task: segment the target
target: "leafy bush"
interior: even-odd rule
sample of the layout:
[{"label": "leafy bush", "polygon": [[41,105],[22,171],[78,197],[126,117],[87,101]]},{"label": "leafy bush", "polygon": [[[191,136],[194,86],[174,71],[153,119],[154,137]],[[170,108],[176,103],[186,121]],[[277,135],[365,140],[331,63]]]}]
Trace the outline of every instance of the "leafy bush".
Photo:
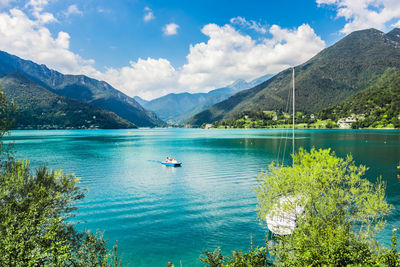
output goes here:
[{"label": "leafy bush", "polygon": [[28,161],[20,161],[13,159],[9,147],[5,147],[1,141],[1,137],[12,127],[13,121],[12,117],[13,105],[9,104],[4,94],[0,92],[0,218],[0,260],[1,266],[119,266],[120,262],[117,256],[117,249],[116,245],[111,251],[107,249],[101,233],[92,234],[90,231],[78,232],[68,220],[73,216],[73,212],[76,208],[73,204],[84,197],[84,191],[76,184],[79,180],[76,176],[62,174],[62,171],[48,171],[46,167],[41,167],[32,174]]},{"label": "leafy bush", "polygon": [[262,267],[271,265],[268,260],[268,250],[264,247],[258,247],[254,248],[251,240],[251,245],[247,253],[241,250],[237,250],[233,251],[231,256],[223,256],[219,247],[212,252],[203,251],[204,257],[200,257],[200,261],[205,263],[211,267],[219,267],[223,266],[230,267]]},{"label": "leafy bush", "polygon": [[107,266],[113,259],[113,252],[106,249],[106,243],[102,238],[101,234],[93,234],[89,232],[77,232],[67,220],[72,216],[71,212],[76,209],[72,204],[84,196],[83,191],[76,185],[79,179],[73,176],[64,174],[60,171],[48,171],[45,166],[37,170],[35,174],[30,173],[28,161],[14,161],[8,163],[0,175],[0,261],[8,266],[68,265],[75,266]]},{"label": "leafy bush", "polygon": [[[371,265],[377,263],[380,255],[384,250],[376,241],[374,237],[385,225],[384,217],[388,215],[393,207],[385,201],[385,185],[381,180],[374,184],[362,177],[367,169],[363,166],[356,166],[350,155],[343,159],[338,157],[328,149],[324,150],[312,149],[309,153],[301,149],[295,156],[293,167],[285,167],[275,164],[269,165],[269,171],[261,174],[258,179],[259,184],[256,190],[260,208],[260,218],[264,220],[267,214],[273,214],[292,211],[299,207],[303,207],[304,211],[300,214],[296,214],[296,220],[297,226],[290,235],[284,235],[280,237],[279,244],[274,248],[278,263],[287,266],[319,266],[323,265],[344,266],[351,264]],[[289,199],[282,203],[281,198]]]}]

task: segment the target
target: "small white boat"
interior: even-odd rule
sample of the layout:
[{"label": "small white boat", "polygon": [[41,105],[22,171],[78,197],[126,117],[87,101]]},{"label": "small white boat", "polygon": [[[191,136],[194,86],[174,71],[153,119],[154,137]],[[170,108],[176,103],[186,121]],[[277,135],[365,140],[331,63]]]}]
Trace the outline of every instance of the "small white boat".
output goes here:
[{"label": "small white boat", "polygon": [[162,162],[160,163],[166,166],[175,167],[181,167],[181,164],[183,163],[179,162]]}]

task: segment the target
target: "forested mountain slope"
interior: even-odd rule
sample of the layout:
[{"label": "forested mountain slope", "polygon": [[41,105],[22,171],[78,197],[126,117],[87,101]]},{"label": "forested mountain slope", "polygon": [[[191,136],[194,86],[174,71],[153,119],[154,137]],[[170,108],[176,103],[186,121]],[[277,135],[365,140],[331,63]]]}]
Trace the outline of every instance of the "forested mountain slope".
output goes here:
[{"label": "forested mountain slope", "polygon": [[370,127],[379,128],[383,127],[400,128],[400,69],[388,69],[377,82],[377,83],[369,88],[350,97],[343,103],[322,110],[317,116],[323,119],[330,119],[334,121],[337,121],[342,118],[351,117],[357,118],[357,121],[352,124],[353,128],[363,128]]},{"label": "forested mountain slope", "polygon": [[0,77],[8,74],[17,72],[22,74],[26,77],[58,95],[63,96],[94,105],[102,109],[108,110],[113,112],[122,118],[127,120],[139,126],[149,126],[151,127],[165,124],[152,112],[146,110],[132,98],[117,90],[107,83],[103,81],[96,80],[83,75],[66,75],[48,68],[44,65],[40,65],[28,60],[24,60],[16,56],[0,51]]},{"label": "forested mountain slope", "polygon": [[[350,96],[365,89],[374,84],[387,68],[394,67],[400,68],[400,29],[395,29],[386,34],[373,28],[352,33],[330,47],[325,49],[308,61],[301,65],[296,67],[296,110],[308,113],[314,113],[326,107],[343,102]],[[221,102],[216,104],[192,117],[188,122],[195,126],[232,117],[233,115],[243,111],[284,110],[287,104],[288,93],[292,86],[291,69],[286,69],[262,84],[247,90],[242,91]]]},{"label": "forested mountain slope", "polygon": [[18,73],[13,73],[0,78],[0,86],[6,95],[8,99],[16,104],[16,117],[15,128],[22,128],[42,129],[47,128],[55,129],[60,128],[136,128],[134,124],[121,118],[115,114],[109,111],[103,110],[95,106],[58,95],[46,89]]}]

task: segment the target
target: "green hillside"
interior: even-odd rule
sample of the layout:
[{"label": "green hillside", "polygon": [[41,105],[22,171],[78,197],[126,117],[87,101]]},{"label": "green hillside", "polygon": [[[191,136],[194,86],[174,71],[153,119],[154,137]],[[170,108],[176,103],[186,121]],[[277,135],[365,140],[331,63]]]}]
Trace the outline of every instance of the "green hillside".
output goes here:
[{"label": "green hillside", "polygon": [[74,99],[78,101],[88,103],[103,109],[113,112],[122,118],[139,126],[153,127],[166,124],[160,119],[153,112],[146,110],[132,98],[117,90],[107,83],[103,81],[96,80],[83,75],[65,75],[54,70],[48,68],[44,65],[37,64],[31,61],[25,60],[2,51],[0,51],[0,76],[18,72],[47,89],[59,95]]},{"label": "green hillside", "polygon": [[392,69],[388,69],[378,81],[378,82],[366,90],[351,96],[348,100],[341,104],[325,109],[318,113],[318,117],[325,119],[330,119],[334,121],[337,121],[342,118],[350,117],[359,118],[352,125],[353,128],[365,128],[369,127],[380,128],[385,127],[396,128],[400,128],[400,70]]},{"label": "green hillside", "polygon": [[[400,57],[399,28],[387,34],[374,29],[369,29],[352,33],[330,47],[325,49],[305,63],[296,68],[296,109],[306,114],[314,113],[326,107],[343,102],[350,96],[365,89],[374,84],[388,67],[400,67]],[[191,118],[188,122],[195,126],[223,119],[231,118],[236,114],[246,111],[262,111],[267,110],[284,111],[287,104],[288,94],[291,87],[291,68],[281,72],[267,81],[253,88],[237,93],[226,100],[214,105]]]},{"label": "green hillside", "polygon": [[16,104],[16,121],[15,128],[30,129],[44,129],[48,128],[52,129],[77,128],[137,128],[134,124],[119,117],[113,113],[88,104],[84,103],[58,95],[46,89],[18,73],[13,73],[0,78],[0,85],[7,97]]}]

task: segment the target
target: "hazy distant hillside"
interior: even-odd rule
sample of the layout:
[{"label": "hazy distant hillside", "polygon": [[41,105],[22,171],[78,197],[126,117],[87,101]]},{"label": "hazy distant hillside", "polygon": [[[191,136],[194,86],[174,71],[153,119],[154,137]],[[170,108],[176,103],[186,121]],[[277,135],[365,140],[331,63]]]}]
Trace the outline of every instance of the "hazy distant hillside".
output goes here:
[{"label": "hazy distant hillside", "polygon": [[136,96],[135,95],[134,100],[140,104],[140,105],[144,107],[145,104],[149,102],[149,101],[146,100],[141,98],[142,97]]},{"label": "hazy distant hillside", "polygon": [[9,54],[5,52],[0,51],[0,77],[12,73],[18,72],[29,78],[48,89],[59,95],[75,99],[79,101],[89,103],[103,109],[111,111],[123,118],[139,126],[156,126],[164,124],[154,113],[146,110],[132,98],[115,89],[106,82],[93,79],[83,75],[65,75],[53,70],[49,69],[44,65],[39,65],[31,61],[24,60],[15,56]]},{"label": "hazy distant hillside", "polygon": [[13,73],[0,78],[0,84],[8,99],[14,101],[17,107],[16,121],[15,128],[22,128],[30,127],[34,129],[41,128],[65,128],[69,127],[76,128],[137,128],[134,124],[119,117],[113,113],[88,104],[84,103],[58,95],[46,89],[18,73]]},{"label": "hazy distant hillside", "polygon": [[[342,102],[350,96],[371,86],[384,72],[388,67],[400,67],[400,29],[395,29],[387,34],[374,29],[369,29],[351,33],[331,47],[325,49],[308,61],[296,68],[296,110],[308,113],[315,112],[323,108]],[[284,110],[287,102],[288,91],[291,87],[291,69],[286,69],[267,81],[251,89],[242,91],[196,115],[188,121],[193,125],[200,125],[205,122],[211,122],[232,116],[242,111],[249,110],[259,111],[264,110]]]},{"label": "hazy distant hillside", "polygon": [[138,97],[134,99],[147,109],[154,111],[161,119],[171,124],[181,124],[194,115],[211,106],[226,99],[233,94],[242,90],[247,89],[266,80],[272,76],[270,75],[266,75],[250,82],[247,82],[243,80],[239,80],[228,86],[213,90],[207,93],[193,93],[195,94],[187,93],[169,94],[162,97],[147,101]]}]

